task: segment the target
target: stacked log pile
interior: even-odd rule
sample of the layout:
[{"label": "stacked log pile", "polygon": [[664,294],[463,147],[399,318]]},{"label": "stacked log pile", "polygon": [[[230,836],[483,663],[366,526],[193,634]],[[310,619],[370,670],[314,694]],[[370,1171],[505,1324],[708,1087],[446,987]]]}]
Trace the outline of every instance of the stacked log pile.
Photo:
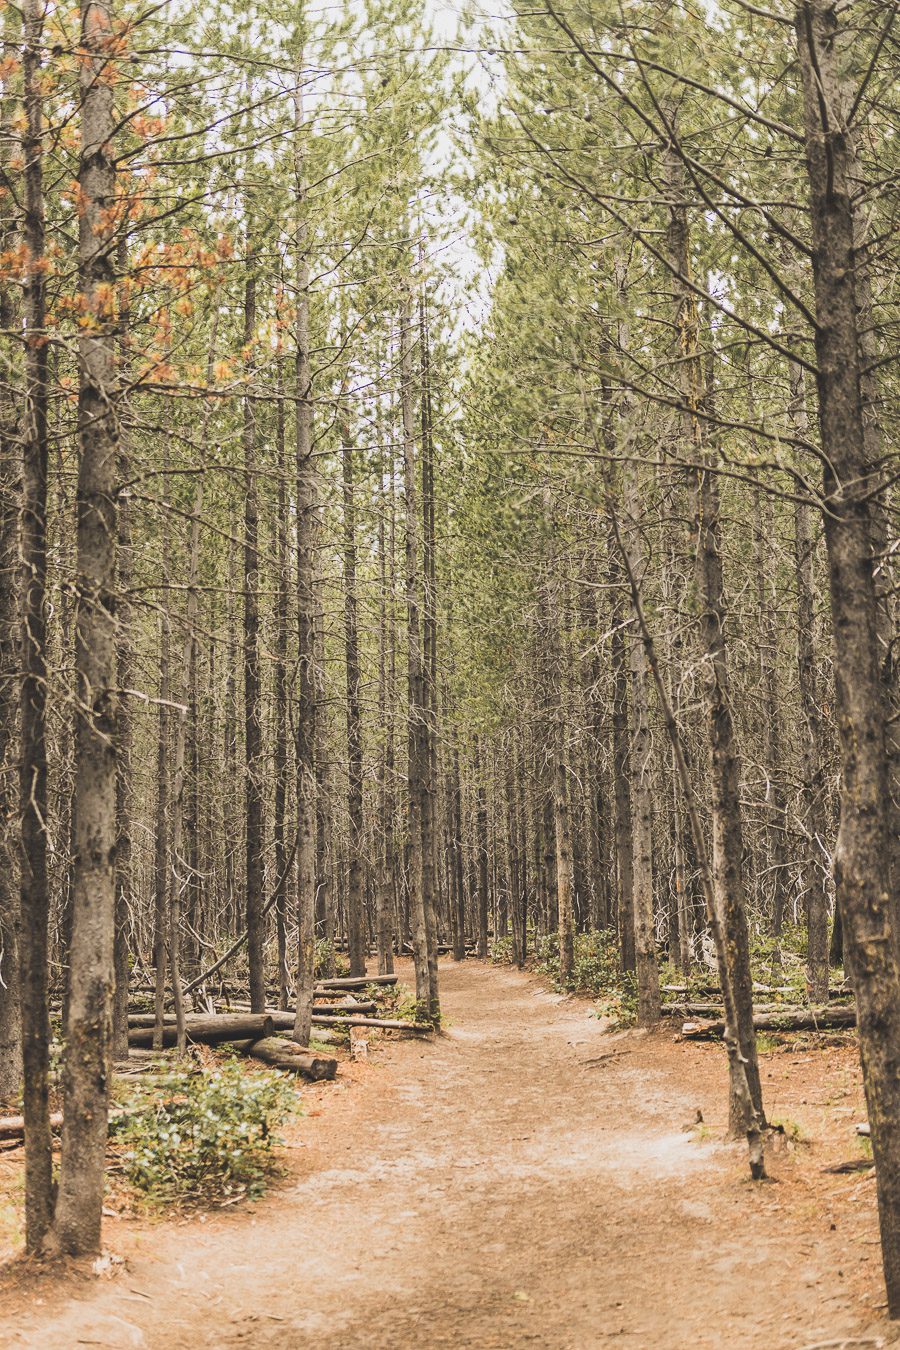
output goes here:
[{"label": "stacked log pile", "polygon": [[[297,1073],[312,1081],[334,1080],[338,1059],[301,1046],[280,1033],[292,1032],[295,1024],[295,1013],[271,1008],[261,1014],[252,1014],[246,1002],[228,1000],[225,1009],[216,1010],[216,1000],[209,998],[206,1011],[186,1014],[185,1023],[188,1042],[193,1044],[228,1045],[252,1058],[282,1070]],[[363,1028],[419,1035],[430,1032],[433,1028],[415,1022],[380,1015],[377,995],[363,1000],[356,995],[367,990],[387,992],[399,983],[397,975],[374,975],[363,977],[338,977],[321,980],[315,990],[312,1021],[318,1035],[329,1041],[340,1032]],[[150,1012],[129,1013],[129,1048],[140,1052],[154,1046],[155,1015]],[[162,1040],[164,1048],[175,1045],[177,1037],[175,1014],[167,1011],[163,1020]]]}]

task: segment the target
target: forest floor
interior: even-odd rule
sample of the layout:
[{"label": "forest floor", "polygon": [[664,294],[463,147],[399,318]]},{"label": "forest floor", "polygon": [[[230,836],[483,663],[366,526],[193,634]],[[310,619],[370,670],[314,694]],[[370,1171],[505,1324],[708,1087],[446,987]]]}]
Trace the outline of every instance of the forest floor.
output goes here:
[{"label": "forest floor", "polygon": [[179,1220],[109,1219],[105,1242],[121,1258],[102,1275],[8,1265],[0,1287],[0,1345],[58,1350],[79,1346],[287,1350],[331,1344],[358,1350],[460,1347],[566,1350],[629,1346],[639,1350],[783,1350],[827,1344],[859,1347],[895,1343],[883,1313],[872,1172],[827,1176],[822,1167],[861,1155],[852,1127],[863,1115],[856,1050],[844,1041],[822,1049],[796,1041],[762,1056],[768,1113],[786,1124],[784,1143],[769,1158],[775,1184],[749,1183],[743,1146],[723,1143],[727,1071],[721,1046],[680,1043],[673,1034],[610,1033],[585,1001],[553,995],[528,974],[469,961],[441,963],[447,1031],[431,1043],[381,1041],[366,1062],[345,1065],[338,1083],[306,1090],[307,1113],[289,1129],[286,1178],[258,1202]]}]

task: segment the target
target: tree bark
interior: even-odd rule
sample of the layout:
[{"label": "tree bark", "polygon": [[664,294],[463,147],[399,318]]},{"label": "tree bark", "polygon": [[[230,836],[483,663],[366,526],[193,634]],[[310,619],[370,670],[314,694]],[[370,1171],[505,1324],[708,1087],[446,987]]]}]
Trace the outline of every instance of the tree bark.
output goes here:
[{"label": "tree bark", "polygon": [[421,593],[418,539],[419,517],[417,500],[413,403],[413,310],[409,284],[402,309],[400,343],[401,389],[404,454],[404,490],[405,504],[408,714],[408,803],[410,874],[410,899],[416,979],[417,1016],[423,1021],[433,1021],[440,1014],[434,958],[434,915],[428,910],[424,879],[423,834],[423,797],[425,790],[427,744],[424,737],[424,677],[421,636]]},{"label": "tree bark", "polygon": [[574,970],[575,927],[571,814],[565,697],[565,670],[569,667],[563,640],[564,613],[560,598],[562,579],[559,573],[557,541],[558,522],[553,512],[549,489],[545,492],[544,509],[550,532],[544,602],[544,644],[549,661],[546,676],[550,722],[549,731],[552,750],[552,806],[555,855],[557,916],[559,947],[559,980],[564,987],[570,984]]},{"label": "tree bark", "polygon": [[760,698],[763,716],[763,767],[765,775],[765,860],[771,904],[772,933],[774,940],[773,965],[781,965],[780,945],[790,892],[786,837],[785,795],[783,781],[783,742],[777,671],[778,642],[777,595],[771,560],[776,543],[772,497],[757,488],[754,495],[756,546],[756,573],[759,646]]},{"label": "tree bark", "polygon": [[[634,941],[638,996],[638,1024],[644,1027],[654,1027],[660,1016],[659,970],[655,944],[652,827],[652,789],[651,740],[649,718],[649,668],[641,634],[635,631],[629,643],[629,664],[631,680],[631,743],[630,747]],[[640,588],[646,570],[642,537],[641,494],[636,465],[633,460],[625,464],[627,532],[625,536],[632,571]]]},{"label": "tree bark", "polygon": [[[794,564],[797,595],[796,627],[797,639],[797,672],[802,714],[800,772],[801,813],[804,830],[800,874],[807,924],[807,977],[810,1000],[821,1003],[827,996],[829,975],[828,906],[823,868],[819,859],[825,849],[825,828],[822,808],[824,787],[821,763],[821,730],[815,644],[814,611],[815,584],[814,569],[815,543],[812,506],[798,497],[795,506]],[[804,439],[809,435],[802,368],[796,364],[791,367],[791,401],[789,409],[791,428],[798,437]]]},{"label": "tree bark", "polygon": [[365,975],[367,947],[364,906],[362,853],[365,839],[361,699],[361,679],[358,624],[354,451],[344,410],[340,414],[340,429],[342,464],[345,668],[346,672],[346,712],[348,791],[347,803],[350,828],[348,867],[347,917],[350,975]]},{"label": "tree bark", "polygon": [[45,240],[43,181],[43,104],[41,58],[44,10],[43,0],[25,0],[23,7],[24,195],[23,240],[31,262],[24,287],[24,360],[25,378],[21,546],[22,570],[22,679],[20,692],[21,930],[20,965],[24,1114],[27,1145],[25,1163],[25,1201],[26,1251],[38,1251],[52,1221],[54,1201],[49,1106],[48,935],[46,689],[46,542],[48,450],[46,301],[44,276]]},{"label": "tree bark", "polygon": [[476,740],[474,755],[475,791],[476,805],[475,832],[475,843],[477,858],[477,912],[478,926],[476,952],[479,959],[486,960],[488,956],[489,942],[488,926],[489,916],[489,875],[487,809],[486,793],[482,777],[482,764],[479,746]]},{"label": "tree bark", "polygon": [[[697,591],[699,599],[700,653],[703,661],[709,773],[709,791],[712,837],[712,883],[735,1022],[734,1029],[739,1053],[744,1061],[743,1072],[730,1074],[730,1129],[739,1135],[752,1126],[746,1114],[750,1108],[759,1122],[765,1122],[752,1018],[752,989],[742,863],[743,841],[740,801],[740,767],[731,707],[724,622],[725,607],[718,486],[699,415],[703,388],[696,296],[690,285],[691,268],[689,218],[685,196],[684,167],[674,139],[666,148],[665,163],[669,213],[666,247],[673,280],[674,323],[681,387],[679,438],[684,455],[695,465],[704,461],[709,467],[689,470],[694,499]],[[715,394],[710,376],[705,396],[711,413]]]},{"label": "tree bark", "polygon": [[303,72],[299,61],[294,99],[295,282],[296,288],[295,353],[296,459],[296,580],[298,637],[295,760],[298,829],[297,858],[298,958],[295,996],[296,1020],[293,1039],[302,1046],[308,1044],[311,1026],[311,1009],[315,977],[316,855],[316,725],[318,717],[316,667],[316,555],[318,532],[318,479],[313,450],[313,405],[311,383],[309,294],[310,282],[304,146],[304,118],[301,88]]},{"label": "tree bark", "polygon": [[844,120],[836,52],[839,34],[835,10],[828,0],[806,0],[796,8],[797,41],[804,100],[804,125],[813,247],[819,423],[824,463],[824,523],[834,635],[835,702],[842,766],[840,830],[835,857],[835,886],[843,924],[847,963],[857,1002],[861,1056],[871,1131],[889,1315],[900,1318],[900,983],[894,900],[888,889],[891,857],[887,813],[888,792],[883,690],[878,658],[876,600],[873,576],[871,493],[878,488],[878,467],[867,462],[861,392],[849,130]]},{"label": "tree bark", "polygon": [[63,1122],[59,1187],[53,1231],[54,1247],[77,1256],[99,1250],[104,1183],[114,970],[117,739],[116,562],[119,458],[115,318],[109,301],[115,278],[109,206],[116,191],[112,138],[116,119],[109,53],[114,18],[107,0],[81,0],[81,128],[79,240],[79,286],[96,326],[80,336],[79,445],[75,651],[77,713],[75,806],[76,824],[70,988],[63,1069]]},{"label": "tree bark", "polygon": [[276,412],[276,448],[278,471],[276,537],[278,570],[274,620],[275,624],[275,692],[273,769],[274,775],[273,838],[274,861],[279,893],[276,907],[279,1007],[287,1010],[290,994],[290,971],[288,963],[286,922],[289,887],[287,883],[287,825],[288,783],[287,749],[289,729],[288,704],[291,692],[288,671],[288,642],[290,569],[286,455],[285,444],[285,410],[283,360],[279,352],[278,363],[278,402]]},{"label": "tree bark", "polygon": [[255,366],[252,350],[256,327],[256,253],[248,235],[243,319],[244,375],[249,389],[244,399],[242,440],[244,461],[243,627],[245,746],[245,915],[248,934],[248,958],[251,1009],[258,1013],[265,1007],[264,924],[262,913],[265,902],[264,846],[263,759],[259,641],[259,583],[257,449],[255,406],[249,387],[254,378]]},{"label": "tree bark", "polygon": [[387,472],[383,455],[380,460],[379,509],[377,532],[379,583],[378,701],[381,736],[378,763],[378,857],[376,877],[376,939],[379,975],[393,973],[393,896],[392,873],[394,854],[394,832],[393,828],[394,720],[393,656],[394,646],[394,579],[393,556],[388,559],[386,519],[388,502],[393,516],[394,478],[392,456],[387,460]]},{"label": "tree bark", "polygon": [[[0,1101],[18,1100],[22,1074],[22,1059],[19,966],[20,901],[16,832],[18,813],[14,787],[18,722],[18,683],[21,660],[18,597],[19,536],[22,478],[19,443],[21,434],[15,382],[20,371],[10,356],[0,392],[0,949]],[[13,143],[12,94],[4,82],[0,86],[3,107],[0,116],[0,173],[9,174],[9,149]],[[12,286],[0,279],[0,331],[9,335],[17,330],[22,320]],[[0,254],[15,247],[18,231],[8,190],[0,207]]]},{"label": "tree bark", "polygon": [[612,723],[617,915],[620,945],[620,962],[623,972],[635,971],[634,914],[634,854],[633,850],[629,720],[629,697],[624,628],[625,616],[621,589],[622,577],[621,561],[617,546],[611,542],[609,552],[609,577],[611,602],[610,625],[610,652],[613,688],[612,695]]}]

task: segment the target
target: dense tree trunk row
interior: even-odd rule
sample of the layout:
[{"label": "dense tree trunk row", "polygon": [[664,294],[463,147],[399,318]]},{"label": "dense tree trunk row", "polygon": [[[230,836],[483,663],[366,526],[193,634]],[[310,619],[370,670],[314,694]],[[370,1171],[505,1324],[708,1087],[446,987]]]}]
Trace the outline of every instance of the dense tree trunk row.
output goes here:
[{"label": "dense tree trunk row", "polygon": [[[380,52],[370,71],[342,72],[343,31],[326,39],[301,11],[278,14],[250,52],[223,16],[222,55],[194,57],[224,107],[188,102],[153,53],[168,31],[160,18],[134,53],[105,0],[83,0],[76,62],[56,62],[57,26],[28,0],[6,24],[0,128],[0,331],[0,1092],[12,1102],[24,1082],[27,1247],[98,1248],[111,1062],[128,1048],[128,996],[148,995],[149,1039],[184,1049],[190,1023],[223,984],[259,1016],[277,1004],[296,1049],[265,1045],[266,1062],[306,1062],[318,977],[391,978],[397,954],[413,956],[417,1026],[440,1024],[438,954],[535,963],[565,989],[603,989],[649,1029],[661,1019],[661,985],[718,979],[729,1059],[732,1130],[747,1135],[753,1176],[761,1176],[764,1120],[752,1007],[753,976],[824,1001],[831,967],[844,963],[856,997],[892,1313],[900,1312],[900,972],[895,941],[900,744],[897,683],[895,323],[891,138],[872,123],[869,81],[893,47],[866,26],[856,49],[827,0],[801,0],[793,32],[763,14],[783,105],[751,91],[724,26],[699,24],[691,42],[721,58],[721,88],[685,56],[680,16],[648,0],[641,24],[627,26],[589,2],[572,14],[538,6],[515,20],[522,43],[502,56],[511,109],[472,134],[495,172],[466,186],[491,258],[491,314],[462,341],[460,294],[427,164],[450,95],[438,73]],[[121,72],[142,61],[167,118],[151,119]],[[50,1087],[64,1103],[58,1195],[52,1173]],[[362,5],[357,36],[380,34],[384,16]],[[63,1045],[62,1078],[51,1076],[52,1036]]]}]

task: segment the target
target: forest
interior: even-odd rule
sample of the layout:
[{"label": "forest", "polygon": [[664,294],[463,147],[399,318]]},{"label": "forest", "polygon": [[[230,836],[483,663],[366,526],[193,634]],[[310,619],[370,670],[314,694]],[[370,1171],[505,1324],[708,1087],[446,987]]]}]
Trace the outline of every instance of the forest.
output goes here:
[{"label": "forest", "polygon": [[[12,1313],[55,1261],[102,1260],[123,1168],[139,1191],[183,1149],[185,1102],[233,1127],[248,1149],[241,1181],[230,1135],[228,1203],[257,1195],[247,1139],[269,1149],[270,1111],[299,1107],[323,1157],[346,1126],[355,1157],[377,1146],[345,1116],[344,1086],[387,1131],[400,1079],[439,1104],[457,1093],[472,1112],[464,1143],[498,1110],[510,1112],[496,1151],[512,1165],[524,1109],[601,1121],[620,1061],[573,1089],[561,1061],[582,1031],[600,1059],[627,1054],[642,1093],[715,1081],[726,1192],[750,1224],[787,1192],[769,1080],[801,1050],[813,1091],[858,1084],[859,1158],[883,1276],[877,1337],[816,1344],[881,1346],[900,1310],[900,467],[897,415],[900,30],[894,0],[517,0],[487,8],[472,2],[182,0],[0,0],[0,1095],[1,1227],[9,1207]],[[552,1331],[512,1321],[462,1340],[398,1323],[395,1345],[606,1346],[611,1325],[560,1308]],[[752,1319],[696,1346],[788,1345]],[[560,1222],[590,1226],[592,1180],[572,1174],[578,1197],[554,1202]],[[767,1274],[738,1265],[723,1284],[765,1295]],[[245,1344],[314,1344],[313,1323],[276,1342],[252,1330]],[[349,1345],[387,1345],[380,1332],[350,1325]],[[141,1339],[85,1343],[181,1346],[147,1327]],[[523,1266],[516,1317],[538,1297]],[[296,1251],[338,1220],[324,1207]],[[25,1322],[16,1345],[58,1344]],[[648,1324],[631,1344],[672,1343]],[[478,1273],[475,1237],[455,1258]]]}]

